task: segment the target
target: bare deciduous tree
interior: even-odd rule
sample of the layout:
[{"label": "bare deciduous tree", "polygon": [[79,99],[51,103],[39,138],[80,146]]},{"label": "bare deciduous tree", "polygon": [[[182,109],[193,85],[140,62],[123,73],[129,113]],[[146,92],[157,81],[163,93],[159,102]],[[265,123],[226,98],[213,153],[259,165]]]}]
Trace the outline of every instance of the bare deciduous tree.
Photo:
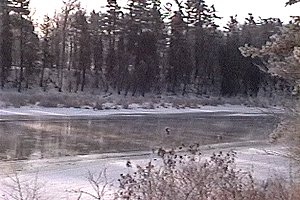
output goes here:
[{"label": "bare deciduous tree", "polygon": [[7,180],[8,179],[4,184],[5,187],[0,189],[6,194],[3,196],[4,200],[39,200],[43,199],[44,190],[44,185],[39,182],[38,179],[38,173],[35,175],[34,179],[26,180],[22,178],[21,177],[19,173],[15,170],[13,174],[8,176]]},{"label": "bare deciduous tree", "polygon": [[91,191],[86,190],[82,189],[74,190],[69,191],[69,192],[77,194],[79,194],[77,198],[77,200],[79,200],[83,198],[83,196],[87,196],[90,198],[97,200],[101,200],[106,199],[106,196],[110,189],[111,185],[111,184],[108,179],[107,174],[107,169],[105,169],[97,173],[91,173],[93,172],[89,171],[86,178],[88,181],[91,188]]}]

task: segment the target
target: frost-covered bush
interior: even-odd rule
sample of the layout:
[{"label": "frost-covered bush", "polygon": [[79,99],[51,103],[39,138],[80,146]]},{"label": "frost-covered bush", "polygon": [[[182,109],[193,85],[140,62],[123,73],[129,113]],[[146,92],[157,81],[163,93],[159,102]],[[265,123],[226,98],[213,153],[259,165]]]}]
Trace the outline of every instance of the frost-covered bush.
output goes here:
[{"label": "frost-covered bush", "polygon": [[175,150],[167,151],[161,148],[158,152],[162,159],[162,163],[149,162],[146,166],[137,166],[137,171],[125,175],[121,174],[120,185],[120,190],[117,195],[116,199],[137,200],[141,199],[144,200],[194,200],[256,200],[277,199],[300,199],[300,194],[296,189],[291,192],[282,180],[268,181],[264,183],[257,183],[250,173],[246,173],[236,168],[235,163],[235,152],[213,154],[210,158],[202,157],[198,149],[197,144],[188,148],[186,152],[181,148],[178,154]]},{"label": "frost-covered bush", "polygon": [[272,143],[278,142],[288,144],[290,151],[288,155],[284,155],[291,158],[295,161],[300,163],[300,118],[298,114],[295,114],[295,116],[287,118],[283,120],[279,123],[277,127],[272,133],[270,136],[270,139]]}]

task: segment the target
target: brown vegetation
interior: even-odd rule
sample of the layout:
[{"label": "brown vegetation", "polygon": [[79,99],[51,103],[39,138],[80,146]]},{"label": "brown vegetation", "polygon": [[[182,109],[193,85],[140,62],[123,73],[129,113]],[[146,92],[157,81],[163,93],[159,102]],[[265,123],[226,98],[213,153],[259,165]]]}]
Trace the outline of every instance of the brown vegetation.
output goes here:
[{"label": "brown vegetation", "polygon": [[200,158],[202,157],[196,146],[192,146],[188,149],[188,153],[175,153],[175,150],[167,151],[160,149],[159,151],[164,165],[158,165],[150,162],[144,167],[138,165],[138,170],[134,174],[121,175],[120,184],[121,189],[117,196],[117,199],[135,200],[139,199],[148,200],[197,200],[201,199],[206,200],[255,200],[280,199],[285,200],[300,199],[300,187],[289,185],[280,179],[276,180],[268,180],[262,183],[257,182],[250,173],[241,171],[235,167],[235,152],[213,154],[210,158]]}]

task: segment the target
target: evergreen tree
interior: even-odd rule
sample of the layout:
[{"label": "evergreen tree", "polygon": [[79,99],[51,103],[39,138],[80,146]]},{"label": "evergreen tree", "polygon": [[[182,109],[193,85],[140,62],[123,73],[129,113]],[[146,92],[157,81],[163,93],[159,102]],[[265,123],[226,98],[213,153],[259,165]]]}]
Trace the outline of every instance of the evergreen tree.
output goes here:
[{"label": "evergreen tree", "polygon": [[82,10],[78,10],[76,14],[76,22],[77,28],[79,31],[79,65],[81,73],[81,79],[80,77],[81,83],[81,91],[83,91],[86,83],[86,73],[89,69],[91,65],[91,58],[90,39],[90,34],[89,32],[87,19],[84,12]]},{"label": "evergreen tree", "polygon": [[[297,43],[292,38],[297,37],[297,17],[294,24],[283,28],[281,33],[272,37],[272,41],[262,49],[258,48],[272,35],[278,32],[281,25],[280,20],[271,18],[256,20],[251,13],[244,24],[238,24],[236,18],[232,17],[224,32],[219,29],[215,22],[218,18],[214,6],[210,6],[203,0],[175,1],[179,9],[175,12],[171,9],[164,16],[160,0],[128,0],[124,14],[116,0],[107,0],[107,11],[103,13],[93,11],[88,17],[80,7],[77,0],[71,0],[65,1],[61,12],[52,19],[46,17],[41,27],[41,57],[42,65],[38,70],[35,65],[37,58],[37,37],[33,32],[33,26],[26,10],[28,1],[22,0],[24,9],[20,9],[20,0],[14,0],[5,14],[2,7],[0,23],[1,29],[1,84],[4,88],[12,60],[9,55],[13,54],[13,61],[21,54],[19,61],[20,65],[17,83],[19,92],[23,86],[28,87],[35,81],[33,77],[39,77],[36,83],[45,88],[53,76],[46,77],[46,71],[50,70],[52,74],[56,74],[58,78],[52,81],[59,91],[63,90],[63,82],[67,81],[68,92],[83,90],[91,85],[96,89],[102,89],[105,93],[110,89],[120,94],[124,92],[126,96],[131,91],[133,95],[144,95],[149,92],[161,92],[165,89],[175,94],[180,93],[184,95],[190,92],[200,95],[208,95],[217,94],[221,91],[223,95],[255,95],[261,85],[267,82],[277,85],[283,80],[269,78],[267,74],[259,71],[257,66],[270,70],[287,65],[291,67],[291,60],[295,60],[294,67],[296,71]],[[246,54],[251,50],[255,59],[242,57],[238,49],[245,44],[249,44]],[[283,40],[285,44],[291,43],[285,54],[277,52],[269,55]],[[16,27],[21,33],[22,37],[17,37]],[[90,84],[88,77],[92,77],[92,84]],[[298,1],[288,1],[288,5]],[[275,46],[267,46],[274,42]],[[20,44],[20,48],[16,48],[16,44]],[[14,11],[9,15],[10,8]],[[286,34],[290,38],[283,38]],[[76,88],[72,85],[76,81]],[[294,33],[289,29],[295,29]]]},{"label": "evergreen tree", "polygon": [[183,19],[181,12],[177,11],[172,18],[171,25],[171,31],[172,29],[171,36],[169,54],[169,62],[168,77],[168,81],[170,85],[168,89],[171,92],[175,94],[178,88],[183,84],[182,94],[185,94],[187,85],[189,82],[192,68],[191,63],[191,54],[186,38],[186,24]]},{"label": "evergreen tree", "polygon": [[[249,16],[246,20],[245,24],[242,26],[241,35],[241,39],[240,46],[246,44],[250,44],[254,46],[259,47],[266,43],[265,42],[269,40],[269,37],[276,33],[278,33],[282,25],[279,19],[275,19],[271,18],[265,19],[260,18],[259,20],[254,21],[254,18],[250,13]],[[275,85],[277,81],[272,79],[269,75],[260,71],[258,66],[262,64],[260,60],[256,58],[253,59],[249,58],[243,58],[245,64],[241,68],[241,74],[242,84],[244,89],[244,93],[250,95],[255,95],[258,91],[260,87],[270,91],[270,94],[266,95],[271,96],[275,95],[276,91]],[[268,89],[265,88],[268,87]]]},{"label": "evergreen tree", "polygon": [[18,15],[19,19],[18,21],[19,25],[19,33],[20,35],[19,40],[20,46],[19,48],[20,52],[20,56],[19,67],[20,65],[19,73],[18,88],[18,92],[21,92],[22,88],[22,84],[24,77],[23,73],[24,67],[24,33],[23,28],[24,30],[25,22],[26,20],[22,17],[27,16],[30,14],[29,7],[30,0],[11,0],[12,6],[12,10]]},{"label": "evergreen tree", "polygon": [[[204,0],[198,1],[191,0],[188,9],[189,16],[196,19],[193,21],[189,20],[194,23],[189,25],[195,27],[194,35],[195,41],[194,53],[195,57],[195,65],[194,76],[197,83],[197,94],[205,94],[213,91],[208,91],[208,88],[214,85],[215,81],[214,77],[219,75],[214,73],[219,70],[215,69],[218,64],[216,62],[218,59],[219,46],[220,42],[218,40],[220,36],[217,30],[217,25],[215,24],[215,20],[221,18],[216,15],[216,11],[214,5],[208,6]],[[188,16],[188,21],[190,18]]]},{"label": "evergreen tree", "polygon": [[[194,72],[194,77],[193,82],[197,87],[198,94],[206,93],[206,91],[209,86],[214,84],[214,78],[218,74],[214,74],[216,70],[218,54],[220,39],[220,33],[216,30],[217,26],[214,20],[219,18],[216,13],[214,6],[209,7],[204,1],[188,0],[183,6],[181,2],[176,1],[179,9],[173,16],[171,22],[171,29],[172,29],[170,45],[170,52],[169,56],[170,64],[168,79],[172,86],[169,88],[172,92],[176,92],[176,88],[182,84],[183,84],[183,89],[182,93],[185,94],[187,87],[191,82],[191,76]],[[180,62],[178,54],[180,54],[179,49],[183,50],[183,54],[187,51],[189,56],[184,65],[176,61],[178,59]],[[183,45],[183,47],[179,48],[178,44]],[[176,67],[173,65],[179,65]]]},{"label": "evergreen tree", "polygon": [[34,84],[36,80],[36,61],[38,60],[39,44],[39,40],[38,36],[34,31],[34,26],[31,18],[28,18],[24,23],[23,33],[24,35],[23,48],[24,46],[24,66],[25,72],[24,76],[25,80],[25,88],[28,89],[30,85]]},{"label": "evergreen tree", "polygon": [[7,80],[8,75],[12,62],[12,43],[13,37],[11,29],[11,25],[9,13],[10,11],[10,7],[9,7],[11,2],[7,0],[3,0],[0,4],[0,55],[1,75],[1,88],[3,89]]},{"label": "evergreen tree", "polygon": [[237,95],[241,90],[241,85],[240,80],[241,82],[242,64],[242,60],[243,58],[238,50],[241,43],[240,41],[241,39],[240,37],[241,25],[237,22],[236,17],[230,16],[230,20],[225,28],[226,32],[224,45],[222,46],[220,58],[221,70],[222,79],[221,88],[221,95],[232,96]]},{"label": "evergreen tree", "polygon": [[108,38],[108,46],[107,53],[105,61],[106,65],[106,76],[113,89],[116,89],[118,80],[120,80],[116,77],[118,76],[118,58],[116,48],[117,48],[117,44],[116,42],[120,35],[121,27],[121,17],[123,14],[120,9],[120,7],[117,2],[116,0],[107,0],[107,6],[106,6],[108,10],[104,21],[105,26],[104,26],[107,38]]},{"label": "evergreen tree", "polygon": [[104,50],[103,43],[103,28],[104,24],[102,19],[105,18],[99,13],[95,13],[97,12],[93,11],[90,16],[90,24],[91,38],[92,54],[94,66],[95,78],[95,87],[99,89],[99,82],[103,83],[102,84],[102,87],[106,89],[104,90],[107,91],[108,89],[103,70],[104,61],[103,57],[103,48]]},{"label": "evergreen tree", "polygon": [[51,79],[51,83],[56,87],[54,88],[59,88],[58,84],[60,77],[59,78],[60,72],[59,74],[60,69],[61,51],[60,52],[61,47],[60,42],[61,44],[61,21],[59,16],[56,12],[53,19],[52,19],[54,27],[53,29],[53,33],[51,36],[51,47],[50,45],[51,51],[52,56],[53,54],[53,59],[51,59],[52,63],[51,64],[52,69],[53,67],[53,71],[55,68],[56,79]]},{"label": "evergreen tree", "polygon": [[70,0],[66,1],[63,1],[64,5],[62,9],[62,15],[61,38],[62,47],[61,52],[61,60],[59,64],[58,71],[58,79],[59,77],[58,84],[58,88],[59,92],[62,92],[64,76],[64,71],[66,63],[66,49],[67,41],[68,29],[67,29],[70,25],[70,16],[74,10],[75,11],[78,8],[80,4],[79,5],[78,0]]},{"label": "evergreen tree", "polygon": [[39,83],[40,87],[45,87],[44,82],[45,82],[44,77],[45,73],[45,69],[50,68],[52,56],[50,49],[51,36],[53,31],[53,26],[52,21],[48,15],[46,15],[45,17],[44,15],[44,20],[43,24],[40,25],[40,29],[42,33],[42,39],[41,43],[42,49],[42,61],[43,63],[42,68],[40,74],[40,81]]},{"label": "evergreen tree", "polygon": [[131,66],[129,71],[129,75],[131,80],[130,86],[132,90],[132,95],[135,95],[138,91],[141,95],[145,95],[145,93],[151,91],[158,79],[159,75],[159,55],[156,47],[163,45],[162,39],[163,33],[162,35],[163,26],[160,12],[158,6],[160,5],[158,1],[144,0],[146,1],[128,1],[128,8],[127,6],[128,13],[125,17],[125,20],[127,20],[126,25],[124,29],[126,29],[126,37],[128,53],[129,57],[131,58],[128,64]]}]

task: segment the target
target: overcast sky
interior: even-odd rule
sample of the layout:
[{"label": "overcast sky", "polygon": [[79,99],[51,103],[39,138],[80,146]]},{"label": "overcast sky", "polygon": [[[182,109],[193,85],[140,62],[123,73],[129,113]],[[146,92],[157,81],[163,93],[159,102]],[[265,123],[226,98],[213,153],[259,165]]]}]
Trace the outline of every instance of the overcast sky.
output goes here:
[{"label": "overcast sky", "polygon": [[[288,0],[206,0],[208,5],[214,4],[220,16],[225,18],[222,23],[223,25],[225,21],[228,21],[229,16],[237,14],[240,21],[243,22],[243,19],[251,12],[256,16],[260,16],[264,18],[273,17],[278,17],[288,23],[290,15],[300,15],[300,5],[297,5],[285,7],[285,2]],[[56,8],[59,12],[62,5],[62,0],[31,0],[31,6],[36,12],[36,17],[42,17],[46,14],[53,15]],[[94,9],[97,11],[101,9],[106,4],[106,0],[80,0],[83,7],[90,11]],[[118,0],[118,4],[122,5],[126,4],[127,0]],[[164,4],[168,2],[175,2],[172,0],[161,0]]]}]

